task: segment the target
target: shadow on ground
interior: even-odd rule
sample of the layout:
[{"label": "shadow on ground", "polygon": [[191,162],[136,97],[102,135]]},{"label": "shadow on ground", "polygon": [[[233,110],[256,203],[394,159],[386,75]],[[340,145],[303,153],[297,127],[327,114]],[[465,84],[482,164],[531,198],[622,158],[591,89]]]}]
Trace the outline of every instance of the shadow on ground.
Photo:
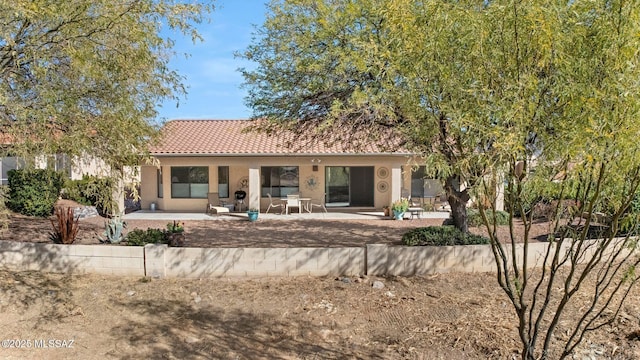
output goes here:
[{"label": "shadow on ground", "polygon": [[154,359],[167,358],[203,358],[255,359],[262,358],[283,358],[316,359],[357,358],[380,359],[379,355],[367,349],[357,349],[345,353],[345,348],[334,349],[323,341],[319,341],[323,336],[317,332],[318,327],[309,323],[287,322],[268,314],[244,311],[237,309],[226,311],[219,309],[199,309],[175,300],[158,299],[151,301],[132,301],[116,304],[127,308],[128,312],[136,313],[137,317],[124,324],[113,328],[110,335],[116,342],[123,341],[129,346],[125,348],[119,347],[117,352],[105,354],[124,359],[137,359],[141,356]]}]

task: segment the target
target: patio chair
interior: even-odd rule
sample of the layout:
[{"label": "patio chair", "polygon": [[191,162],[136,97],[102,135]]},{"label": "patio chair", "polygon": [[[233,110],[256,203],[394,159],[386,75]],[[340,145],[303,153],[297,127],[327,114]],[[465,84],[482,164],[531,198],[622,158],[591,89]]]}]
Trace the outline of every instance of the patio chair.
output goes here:
[{"label": "patio chair", "polygon": [[225,204],[219,198],[219,193],[208,193],[208,202],[206,210],[206,214],[214,214],[219,215],[223,213],[228,213],[230,212],[229,208],[225,207]]},{"label": "patio chair", "polygon": [[292,207],[297,207],[299,211],[300,215],[302,212],[302,204],[301,204],[299,195],[287,195],[287,198],[285,206],[285,214],[289,214],[289,209]]},{"label": "patio chair", "polygon": [[328,212],[325,206],[325,198],[326,194],[323,194],[320,200],[314,199],[313,198],[309,204],[309,212],[313,212],[313,209],[314,207],[318,207],[324,210],[325,214],[326,213]]},{"label": "patio chair", "polygon": [[[285,205],[280,201],[278,201],[274,202],[274,201],[271,194],[269,192],[267,195],[269,199],[269,204],[265,212],[265,214],[268,213],[271,208],[281,208]],[[280,210],[280,213],[282,213],[282,210]]]}]

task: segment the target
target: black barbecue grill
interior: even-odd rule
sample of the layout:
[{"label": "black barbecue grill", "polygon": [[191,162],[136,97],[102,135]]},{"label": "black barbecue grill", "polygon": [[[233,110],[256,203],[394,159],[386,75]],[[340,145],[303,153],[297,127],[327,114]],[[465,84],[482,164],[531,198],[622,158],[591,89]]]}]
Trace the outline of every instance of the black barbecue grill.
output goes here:
[{"label": "black barbecue grill", "polygon": [[242,207],[244,206],[244,200],[246,197],[246,192],[242,190],[239,190],[234,193],[236,201],[236,208],[238,211],[242,211]]}]

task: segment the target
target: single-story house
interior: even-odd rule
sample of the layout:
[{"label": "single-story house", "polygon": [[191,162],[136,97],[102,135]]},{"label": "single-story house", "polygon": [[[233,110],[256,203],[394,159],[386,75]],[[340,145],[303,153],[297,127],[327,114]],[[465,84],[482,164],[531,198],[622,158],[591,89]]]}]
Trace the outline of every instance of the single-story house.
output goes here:
[{"label": "single-story house", "polygon": [[247,197],[242,202],[243,209],[258,208],[263,211],[269,206],[269,195],[278,200],[292,193],[298,193],[305,197],[323,200],[328,208],[380,209],[403,196],[410,194],[414,197],[438,197],[442,191],[438,181],[424,179],[424,168],[410,166],[414,155],[406,151],[388,152],[382,151],[373,146],[360,152],[349,151],[338,144],[330,147],[320,143],[297,150],[291,150],[285,146],[282,137],[253,132],[242,131],[253,122],[249,120],[171,120],[164,125],[161,141],[150,147],[151,155],[157,159],[156,165],[145,165],[140,168],[141,181],[140,185],[141,205],[143,209],[154,208],[167,211],[204,211],[208,201],[208,193],[218,193],[218,197],[230,204],[236,204],[235,191],[244,191]]}]

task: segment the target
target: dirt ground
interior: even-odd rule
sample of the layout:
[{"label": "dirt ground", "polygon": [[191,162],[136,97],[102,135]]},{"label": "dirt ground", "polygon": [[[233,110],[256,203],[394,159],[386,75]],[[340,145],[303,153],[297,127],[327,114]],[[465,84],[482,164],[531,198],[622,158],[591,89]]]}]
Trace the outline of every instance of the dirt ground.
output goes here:
[{"label": "dirt ground", "polygon": [[[0,271],[0,358],[11,359],[154,359],[158,358],[173,359],[512,359],[518,352],[517,321],[508,299],[499,287],[493,274],[444,274],[422,277],[388,277],[334,278],[312,277],[243,279],[158,279],[88,275],[45,274],[34,272]],[[287,222],[285,227],[265,221],[253,223],[236,221],[185,222],[188,246],[266,246],[310,246],[361,245],[368,242],[398,242],[401,233],[412,227],[429,225],[429,220],[397,221],[320,221],[316,224]],[[619,320],[589,335],[574,357],[578,359],[640,359],[640,292],[633,291]],[[47,242],[51,225],[48,220],[13,216],[9,231],[2,235],[3,239]],[[98,243],[94,236],[102,232],[104,219],[94,218],[81,221],[80,243]],[[136,222],[129,223],[129,228],[164,227],[166,222]],[[372,286],[377,280],[385,286]],[[566,330],[561,324],[559,336]],[[538,225],[541,235],[545,225]]]},{"label": "dirt ground", "polygon": [[[443,219],[420,219],[397,221],[389,219],[359,220],[327,220],[321,219],[289,220],[285,221],[260,219],[256,222],[229,220],[222,217],[213,220],[200,220],[184,221],[185,246],[190,247],[326,247],[363,246],[368,243],[401,244],[402,233],[414,228],[428,226],[442,225]],[[51,220],[11,214],[10,231],[0,233],[0,240],[39,242],[49,243],[49,233],[52,229]],[[75,242],[79,244],[99,244],[104,231],[106,219],[97,216],[80,220],[80,230]],[[162,229],[166,228],[168,221],[154,220],[127,220],[127,230],[154,228]],[[546,234],[550,232],[548,223],[538,223],[533,225],[530,234],[532,241],[546,240]],[[498,230],[499,237],[505,241],[509,239],[508,228],[504,226]],[[471,233],[487,234],[483,228],[470,228]],[[64,200],[57,204],[63,206],[77,206],[78,204]],[[515,233],[522,233],[519,226]]]}]

